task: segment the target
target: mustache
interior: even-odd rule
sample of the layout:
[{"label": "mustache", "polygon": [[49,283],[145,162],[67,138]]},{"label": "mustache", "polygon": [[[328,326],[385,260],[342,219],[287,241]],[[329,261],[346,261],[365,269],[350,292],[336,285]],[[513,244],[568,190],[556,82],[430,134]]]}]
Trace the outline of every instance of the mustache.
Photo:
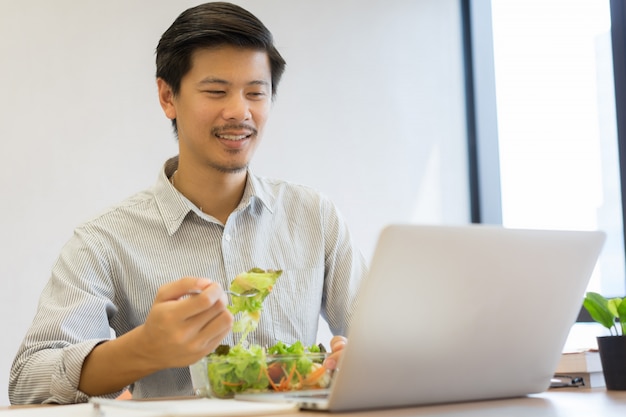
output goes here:
[{"label": "mustache", "polygon": [[236,124],[229,124],[222,126],[212,128],[211,132],[213,135],[217,135],[222,134],[229,131],[236,130],[245,130],[250,131],[252,136],[258,135],[257,129],[247,124],[243,123],[238,123]]}]

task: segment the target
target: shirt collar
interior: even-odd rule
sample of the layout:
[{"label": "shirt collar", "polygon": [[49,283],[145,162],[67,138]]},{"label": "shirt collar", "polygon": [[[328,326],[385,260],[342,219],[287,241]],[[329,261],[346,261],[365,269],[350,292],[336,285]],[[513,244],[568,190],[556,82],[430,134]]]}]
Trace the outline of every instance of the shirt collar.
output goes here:
[{"label": "shirt collar", "polygon": [[243,209],[258,200],[262,205],[266,209],[271,213],[273,213],[276,202],[276,196],[262,179],[253,174],[250,170],[248,170],[246,187],[241,201],[239,205],[239,209]]},{"label": "shirt collar", "polygon": [[[189,213],[194,211],[192,208],[192,203],[181,194],[171,183],[170,178],[176,170],[178,166],[178,157],[176,156],[166,161],[159,174],[154,190],[156,202],[170,236],[174,234],[179,228]],[[247,175],[246,185],[242,199],[236,210],[240,211],[244,210],[251,205],[256,206],[255,201],[259,201],[262,205],[257,208],[261,209],[264,208],[273,213],[277,198],[270,187],[261,179],[248,170]]]},{"label": "shirt collar", "polygon": [[158,176],[157,181],[154,188],[155,200],[170,236],[176,232],[191,209],[183,195],[179,193],[171,183],[170,179],[172,175],[177,168],[178,164],[178,157],[174,157],[166,161]]}]

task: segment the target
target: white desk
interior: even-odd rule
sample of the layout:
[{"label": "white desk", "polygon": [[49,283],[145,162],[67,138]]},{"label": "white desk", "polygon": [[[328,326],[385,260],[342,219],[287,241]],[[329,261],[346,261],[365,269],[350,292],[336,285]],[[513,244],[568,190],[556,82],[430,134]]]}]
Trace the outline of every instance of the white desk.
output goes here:
[{"label": "white desk", "polygon": [[[374,416],[397,417],[427,416],[448,417],[565,417],[601,417],[626,416],[626,391],[607,391],[603,389],[554,389],[544,393],[535,395],[529,397],[503,400],[453,404],[388,410],[375,410],[364,412],[350,413],[350,417],[370,417]],[[291,416],[320,416],[320,412],[300,412]]]},{"label": "white desk", "polygon": [[[336,414],[335,415],[354,417],[404,417],[423,416],[446,417],[599,417],[626,416],[626,391],[606,391],[602,389],[568,389],[551,390],[544,393],[522,398],[502,400],[407,408],[364,411]],[[25,406],[30,408],[30,416],[35,415],[43,417],[50,414],[50,407],[54,407],[56,412],[65,406]],[[299,411],[279,415],[287,417],[322,417],[329,414],[317,411]],[[16,410],[24,407],[16,406],[0,407],[0,410]],[[4,413],[0,411],[0,417]]]}]

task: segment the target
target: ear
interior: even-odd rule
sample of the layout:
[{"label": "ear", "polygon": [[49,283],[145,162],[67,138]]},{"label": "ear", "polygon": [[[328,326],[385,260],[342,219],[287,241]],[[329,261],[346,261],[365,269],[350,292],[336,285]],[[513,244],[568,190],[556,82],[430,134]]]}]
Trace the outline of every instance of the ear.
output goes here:
[{"label": "ear", "polygon": [[176,119],[176,109],[174,101],[174,94],[171,88],[167,82],[161,78],[157,78],[158,93],[160,104],[167,118],[171,120]]}]

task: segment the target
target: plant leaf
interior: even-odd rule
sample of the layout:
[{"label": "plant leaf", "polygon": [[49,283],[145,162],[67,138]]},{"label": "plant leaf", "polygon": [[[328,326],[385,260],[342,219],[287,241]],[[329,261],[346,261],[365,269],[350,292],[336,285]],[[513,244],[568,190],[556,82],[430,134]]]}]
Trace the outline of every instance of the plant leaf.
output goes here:
[{"label": "plant leaf", "polygon": [[611,329],[615,324],[615,315],[611,312],[608,306],[609,302],[606,298],[599,294],[594,292],[587,292],[586,296],[583,302],[583,306],[589,313],[592,319],[609,329]]},{"label": "plant leaf", "polygon": [[622,299],[620,304],[618,305],[617,310],[619,320],[621,325],[622,335],[626,335],[626,303],[625,299]]},{"label": "plant leaf", "polygon": [[608,300],[608,302],[607,306],[609,310],[614,317],[619,317],[618,310],[619,305],[621,304],[622,300],[621,298],[613,298]]}]

